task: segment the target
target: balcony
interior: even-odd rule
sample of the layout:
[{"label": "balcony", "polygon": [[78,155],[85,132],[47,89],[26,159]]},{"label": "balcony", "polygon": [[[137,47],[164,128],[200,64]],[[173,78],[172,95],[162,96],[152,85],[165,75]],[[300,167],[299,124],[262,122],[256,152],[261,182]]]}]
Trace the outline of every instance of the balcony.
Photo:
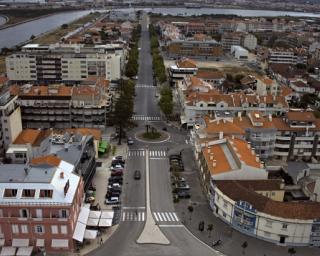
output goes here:
[{"label": "balcony", "polygon": [[290,144],[282,144],[276,143],[275,146],[275,148],[285,148],[289,149],[290,148]]},{"label": "balcony", "polygon": [[290,135],[288,136],[276,136],[276,140],[291,140],[291,136]]},{"label": "balcony", "polygon": [[274,150],[273,154],[274,152],[274,155],[281,156],[288,156],[288,151],[285,152]]}]

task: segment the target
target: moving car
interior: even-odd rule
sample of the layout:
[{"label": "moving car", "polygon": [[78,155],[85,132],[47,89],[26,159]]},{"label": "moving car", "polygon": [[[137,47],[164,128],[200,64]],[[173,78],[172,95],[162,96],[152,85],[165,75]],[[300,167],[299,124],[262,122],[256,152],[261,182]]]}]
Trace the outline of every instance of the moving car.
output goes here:
[{"label": "moving car", "polygon": [[141,179],[141,172],[138,170],[137,169],[134,173],[134,179],[137,180]]},{"label": "moving car", "polygon": [[111,205],[120,204],[120,200],[119,197],[112,197],[110,198],[105,200],[105,202],[107,205]]},{"label": "moving car", "polygon": [[133,145],[134,143],[133,139],[130,137],[127,139],[127,144],[129,145]]}]

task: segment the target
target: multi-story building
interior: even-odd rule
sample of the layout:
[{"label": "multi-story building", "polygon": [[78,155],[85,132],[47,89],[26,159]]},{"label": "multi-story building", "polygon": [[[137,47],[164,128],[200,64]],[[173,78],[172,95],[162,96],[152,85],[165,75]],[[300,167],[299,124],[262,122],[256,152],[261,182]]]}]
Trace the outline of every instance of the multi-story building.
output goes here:
[{"label": "multi-story building", "polygon": [[110,81],[120,79],[125,60],[125,51],[123,45],[118,45],[86,46],[78,44],[72,45],[67,45],[59,44],[49,45],[29,44],[21,48],[21,52],[14,53],[6,58],[7,75],[11,81],[35,81],[48,83],[57,82],[65,82],[72,83],[86,80],[89,76],[100,76]]},{"label": "multi-story building", "polygon": [[280,118],[273,118],[273,124],[277,130],[274,153],[274,157],[285,160],[300,159],[310,160],[311,158],[320,159],[320,144],[319,140],[320,130],[320,120],[316,118],[312,112],[288,112],[284,117]]},{"label": "multi-story building", "polygon": [[210,199],[210,188],[211,180],[233,180],[237,179],[242,180],[252,180],[267,179],[268,174],[259,158],[249,144],[244,140],[237,138],[224,138],[222,134],[220,134],[219,138],[214,140],[203,140],[196,144],[195,145],[195,155],[198,166],[199,165],[201,181],[206,194]]},{"label": "multi-story building", "polygon": [[283,186],[279,181],[269,180],[254,180],[250,181],[234,180],[211,180],[211,187],[210,204],[215,215],[235,229],[247,235],[279,245],[292,246],[320,246],[320,225],[319,221],[320,215],[320,202],[303,201],[293,202],[295,201],[284,202],[283,197],[284,193]]},{"label": "multi-story building", "polygon": [[[61,133],[54,133],[50,130],[40,131],[39,133],[28,130],[27,132],[21,134],[15,143],[11,145],[7,151],[7,157],[11,159],[14,163],[33,163],[36,161],[41,161],[38,159],[45,159],[49,156],[55,156],[68,163],[73,165],[74,167],[73,171],[83,178],[85,190],[87,190],[96,171],[96,152],[95,137],[89,133],[83,132],[71,133],[74,131]],[[23,138],[29,136],[33,139],[27,138]]]},{"label": "multi-story building", "polygon": [[279,115],[288,111],[289,107],[284,96],[280,95],[278,96],[272,95],[260,96],[256,94],[248,94],[246,95],[242,93],[222,94],[215,90],[211,90],[206,92],[198,91],[200,92],[195,91],[190,93],[185,94],[184,98],[181,100],[182,104],[182,111],[181,118],[187,126],[193,127],[194,124],[205,115],[209,114],[213,114],[217,111],[229,112],[233,115],[241,114],[254,111],[259,111],[265,114],[272,114]]},{"label": "multi-story building", "polygon": [[80,85],[71,87],[59,84],[53,84],[46,86],[36,86],[28,85],[12,87],[12,92],[18,96],[18,100],[22,113],[22,119],[23,127],[28,128],[78,128],[82,127],[93,128],[98,128],[105,127],[108,121],[110,112],[112,108],[112,95],[108,91],[108,82],[99,78],[92,83],[86,84],[84,83]]},{"label": "multi-story building", "polygon": [[169,56],[173,57],[180,56],[207,57],[211,58],[213,57],[218,58],[223,55],[221,44],[216,41],[212,39],[212,40],[197,41],[195,40],[173,40],[169,42],[168,43],[167,49]]},{"label": "multi-story building", "polygon": [[3,157],[7,148],[11,142],[15,139],[22,130],[21,115],[20,107],[17,103],[17,96],[10,95],[10,90],[6,87],[1,89],[0,94],[0,151],[0,157]]},{"label": "multi-story building", "polygon": [[221,42],[223,50],[227,52],[230,52],[231,48],[231,46],[240,46],[241,44],[241,34],[239,33],[224,33],[221,38]]},{"label": "multi-story building", "polygon": [[197,65],[194,61],[190,59],[185,58],[175,62],[177,64],[170,66],[169,71],[170,81],[171,85],[175,85],[178,81],[182,80],[188,75],[194,75],[197,73],[198,69]]},{"label": "multi-story building", "polygon": [[29,252],[23,255],[31,255],[32,251],[41,251],[56,253],[60,254],[66,252],[75,250],[75,243],[73,236],[83,200],[83,182],[81,177],[74,173],[74,166],[67,162],[56,156],[47,156],[47,157],[35,159],[30,165],[16,164],[6,164],[0,166],[0,188],[2,192],[0,199],[0,209],[1,215],[0,220],[1,240],[3,245],[13,248],[14,253],[18,249],[18,255],[20,250]]},{"label": "multi-story building", "polygon": [[297,48],[291,49],[293,48],[287,49],[280,48],[276,48],[274,49],[269,49],[268,59],[268,63],[274,63],[293,64],[293,65],[300,64],[307,64],[307,50],[306,50],[302,48]]},{"label": "multi-story building", "polygon": [[242,46],[252,51],[253,50],[255,50],[257,46],[257,40],[256,36],[255,36],[252,34],[244,34],[246,35],[242,36]]}]

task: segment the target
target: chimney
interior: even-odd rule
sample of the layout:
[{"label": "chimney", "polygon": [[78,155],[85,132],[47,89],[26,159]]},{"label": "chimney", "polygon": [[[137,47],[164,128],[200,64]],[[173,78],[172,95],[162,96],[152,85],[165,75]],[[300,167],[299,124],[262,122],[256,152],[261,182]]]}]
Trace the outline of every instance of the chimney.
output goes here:
[{"label": "chimney", "polygon": [[213,155],[210,155],[210,160],[213,160]]},{"label": "chimney", "polygon": [[64,172],[60,172],[60,178],[63,179],[64,179]]},{"label": "chimney", "polygon": [[207,152],[210,153],[210,148],[208,148]]},{"label": "chimney", "polygon": [[222,140],[223,138],[223,131],[220,131],[219,134],[219,140]]},{"label": "chimney", "polygon": [[247,146],[247,148],[250,149],[251,147],[250,143],[248,141]]},{"label": "chimney", "polygon": [[272,114],[269,114],[268,117],[269,121],[272,122]]},{"label": "chimney", "polygon": [[255,150],[253,149],[251,149],[251,154],[254,155],[255,154]]},{"label": "chimney", "polygon": [[256,159],[255,159],[258,164],[260,161],[258,154],[257,156],[256,154]]}]

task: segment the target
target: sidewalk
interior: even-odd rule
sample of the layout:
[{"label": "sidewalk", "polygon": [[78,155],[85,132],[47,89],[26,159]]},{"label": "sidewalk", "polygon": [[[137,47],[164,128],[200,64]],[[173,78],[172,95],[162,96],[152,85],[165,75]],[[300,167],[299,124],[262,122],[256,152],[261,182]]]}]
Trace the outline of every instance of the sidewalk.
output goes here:
[{"label": "sidewalk", "polygon": [[[179,217],[185,226],[197,237],[204,242],[211,246],[213,241],[220,239],[223,243],[219,246],[215,247],[215,249],[228,256],[238,256],[242,254],[242,246],[243,242],[247,241],[248,245],[245,252],[245,256],[281,256],[288,255],[288,247],[283,247],[272,244],[253,237],[247,236],[233,229],[218,218],[214,216],[206,198],[202,192],[200,184],[199,176],[193,154],[192,149],[185,149],[182,154],[185,167],[185,172],[181,172],[181,176],[185,177],[191,188],[191,199],[182,199],[177,203],[175,203],[175,209]],[[297,252],[296,255],[311,256],[319,255],[319,248],[314,248],[303,247],[299,248],[295,248]],[[201,220],[205,222],[205,228],[202,232],[198,230],[198,226]],[[213,224],[213,230],[211,233],[207,230],[208,224]],[[192,205],[194,210],[191,214],[188,210],[188,205]]]},{"label": "sidewalk", "polygon": [[[95,176],[93,178],[93,183],[96,187],[95,196],[95,200],[94,205],[99,204],[102,210],[112,209],[112,206],[108,206],[104,203],[105,201],[105,195],[107,191],[108,179],[110,176],[110,172],[109,167],[110,167],[113,155],[112,154],[107,158],[98,158],[97,161],[102,163],[101,167],[97,167]],[[85,240],[83,248],[82,247],[78,253],[72,253],[64,254],[69,256],[80,255],[86,255],[90,252],[97,248],[108,239],[114,233],[118,226],[119,225],[115,225],[111,227],[104,230],[96,239],[92,240]],[[115,155],[121,155],[125,157],[127,156],[127,146],[125,142],[120,146],[116,144],[118,142],[113,142],[113,145],[117,146]]]}]

